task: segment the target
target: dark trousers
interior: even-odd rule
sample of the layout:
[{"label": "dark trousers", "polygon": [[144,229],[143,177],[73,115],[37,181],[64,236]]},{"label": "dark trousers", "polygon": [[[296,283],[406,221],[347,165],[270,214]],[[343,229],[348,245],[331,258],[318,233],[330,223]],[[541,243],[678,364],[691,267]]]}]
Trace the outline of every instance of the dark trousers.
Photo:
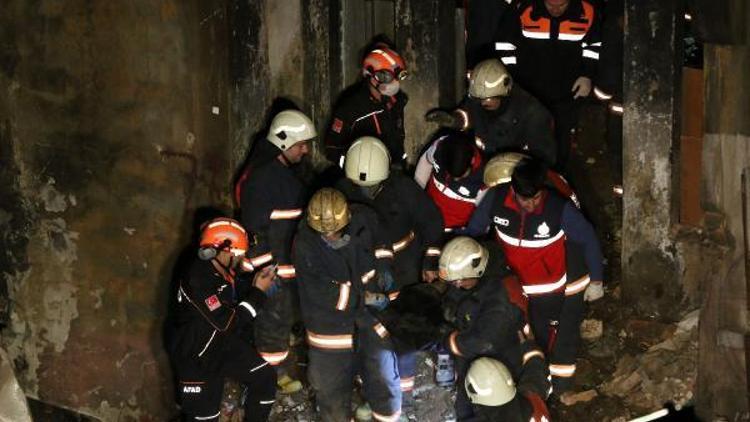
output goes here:
[{"label": "dark trousers", "polygon": [[537,342],[547,355],[552,377],[553,389],[554,393],[561,393],[572,387],[572,382],[575,371],[576,358],[580,341],[580,326],[584,312],[583,291],[567,297],[563,293],[548,295],[529,296],[529,317],[532,331]]},{"label": "dark trousers", "polygon": [[274,366],[282,364],[288,352],[290,335],[295,319],[294,314],[296,287],[292,282],[282,282],[278,291],[268,299],[263,311],[257,317],[255,323],[255,340],[259,353]]},{"label": "dark trousers", "polygon": [[572,142],[575,136],[575,132],[578,124],[580,104],[572,99],[554,102],[547,105],[553,115],[555,136],[558,146],[558,158],[554,169],[561,173],[567,175],[567,168],[570,155]]},{"label": "dark trousers", "polygon": [[179,389],[184,420],[189,421],[218,421],[225,377],[230,378],[244,385],[248,392],[245,404],[245,422],[263,422],[267,420],[275,399],[276,387],[276,372],[257,352],[249,341],[238,338],[231,338],[222,353],[212,355],[213,362],[203,362],[199,359],[178,359],[176,363],[179,376]]},{"label": "dark trousers", "polygon": [[308,354],[309,359],[308,374],[309,380],[315,392],[320,419],[327,422],[349,422],[351,418],[351,395],[353,387],[354,376],[358,373],[362,376],[365,397],[370,404],[376,421],[391,417],[400,413],[401,403],[401,395],[396,357],[391,341],[387,338],[383,339],[371,328],[365,328],[357,334],[356,350],[327,350],[310,347]]}]

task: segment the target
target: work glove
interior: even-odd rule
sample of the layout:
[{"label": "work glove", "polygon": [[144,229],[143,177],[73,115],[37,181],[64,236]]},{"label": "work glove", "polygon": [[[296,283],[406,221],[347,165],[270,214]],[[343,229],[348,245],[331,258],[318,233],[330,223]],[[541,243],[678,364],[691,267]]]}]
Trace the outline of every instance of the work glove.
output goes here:
[{"label": "work glove", "polygon": [[458,128],[460,125],[459,119],[451,113],[444,110],[435,109],[430,111],[425,115],[425,119],[427,122],[436,123],[441,126],[444,126],[454,128]]},{"label": "work glove", "polygon": [[601,281],[592,281],[586,289],[584,293],[584,301],[588,302],[592,302],[597,300],[603,297],[604,293],[603,282]]},{"label": "work glove", "polygon": [[571,90],[574,95],[574,99],[581,97],[586,97],[590,94],[592,87],[592,82],[590,78],[584,76],[580,76],[582,77],[577,78]]},{"label": "work glove", "polygon": [[367,291],[365,294],[365,305],[370,306],[380,311],[382,311],[388,305],[389,301],[388,297],[384,294],[380,293],[375,293]]}]

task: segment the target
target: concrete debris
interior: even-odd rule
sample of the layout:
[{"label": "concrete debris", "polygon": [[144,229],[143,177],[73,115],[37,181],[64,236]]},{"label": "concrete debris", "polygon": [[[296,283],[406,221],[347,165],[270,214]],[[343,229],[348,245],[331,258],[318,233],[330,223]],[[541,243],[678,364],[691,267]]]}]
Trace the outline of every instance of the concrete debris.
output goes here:
[{"label": "concrete debris", "polygon": [[566,393],[560,396],[560,401],[567,406],[570,406],[580,402],[588,402],[592,400],[598,396],[597,390],[589,390],[577,393]]},{"label": "concrete debris", "polygon": [[603,332],[603,323],[601,320],[593,319],[585,319],[581,324],[580,330],[581,332],[581,338],[585,340],[592,341],[598,339],[602,336]]},{"label": "concrete debris", "polygon": [[32,420],[24,393],[17,381],[14,374],[13,363],[4,349],[0,348],[0,420],[3,421],[31,422]]},{"label": "concrete debris", "polygon": [[672,402],[677,409],[691,402],[697,374],[697,338],[698,316],[697,312],[691,312],[678,324],[666,324],[653,321],[629,320],[626,326],[630,336],[638,338],[642,345],[648,346],[644,354],[636,356],[625,355],[618,361],[616,369],[611,378],[600,385],[599,391],[606,395],[621,397],[630,408],[637,410],[650,411],[661,408],[664,403]]}]

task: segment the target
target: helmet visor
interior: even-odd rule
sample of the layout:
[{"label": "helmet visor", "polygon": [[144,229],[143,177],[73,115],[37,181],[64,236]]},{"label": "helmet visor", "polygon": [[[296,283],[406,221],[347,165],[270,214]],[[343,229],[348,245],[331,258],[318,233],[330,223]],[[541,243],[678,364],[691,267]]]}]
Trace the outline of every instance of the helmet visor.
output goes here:
[{"label": "helmet visor", "polygon": [[374,72],[374,76],[375,80],[379,83],[389,83],[396,79],[400,81],[404,80],[408,77],[408,73],[406,70],[396,69],[395,72],[389,69],[382,69]]}]

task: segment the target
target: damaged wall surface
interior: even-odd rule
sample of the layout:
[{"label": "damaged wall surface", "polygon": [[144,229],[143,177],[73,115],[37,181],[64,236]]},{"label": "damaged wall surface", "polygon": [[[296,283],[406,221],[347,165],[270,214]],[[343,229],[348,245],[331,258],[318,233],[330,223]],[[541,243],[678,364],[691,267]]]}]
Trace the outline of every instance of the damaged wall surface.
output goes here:
[{"label": "damaged wall surface", "polygon": [[86,0],[11,0],[0,5],[0,149],[2,249],[2,280],[7,286],[12,303],[9,323],[1,335],[14,364],[27,395],[107,420],[165,420],[174,413],[171,375],[161,340],[173,260],[190,235],[194,208],[201,205],[227,203],[228,157],[226,12],[221,1],[182,2],[169,0],[161,1],[101,2]]}]

